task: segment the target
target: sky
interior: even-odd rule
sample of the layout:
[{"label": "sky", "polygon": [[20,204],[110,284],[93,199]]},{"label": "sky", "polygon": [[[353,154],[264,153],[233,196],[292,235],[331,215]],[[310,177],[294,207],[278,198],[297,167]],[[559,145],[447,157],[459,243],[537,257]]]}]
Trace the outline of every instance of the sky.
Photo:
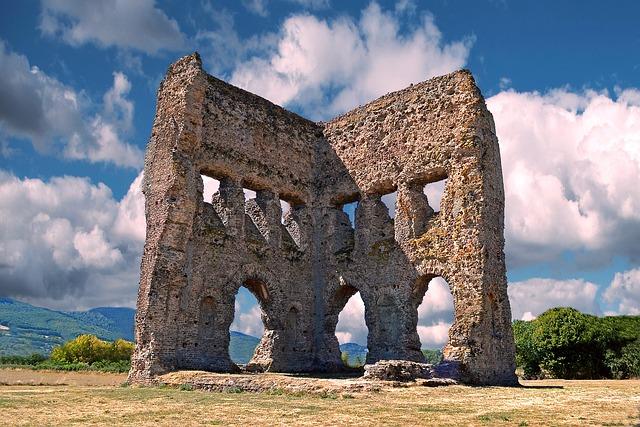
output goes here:
[{"label": "sky", "polygon": [[[532,319],[553,306],[570,306],[596,315],[640,314],[640,25],[640,2],[622,0],[610,4],[594,1],[470,1],[204,0],[200,1],[48,0],[4,3],[0,19],[0,294],[49,308],[75,310],[99,306],[134,306],[145,230],[144,199],[140,191],[142,160],[154,117],[156,90],[170,62],[197,49],[210,73],[313,120],[328,119],[386,93],[461,68],[470,68],[494,117],[500,145],[506,197],[505,237],[510,299],[514,319]],[[419,333],[424,347],[439,347],[445,342],[454,309],[447,283],[434,279],[419,310]],[[337,334],[341,342],[367,343],[362,301],[354,295],[341,314]],[[248,291],[240,291],[233,328],[256,336],[262,332],[260,313]]]}]

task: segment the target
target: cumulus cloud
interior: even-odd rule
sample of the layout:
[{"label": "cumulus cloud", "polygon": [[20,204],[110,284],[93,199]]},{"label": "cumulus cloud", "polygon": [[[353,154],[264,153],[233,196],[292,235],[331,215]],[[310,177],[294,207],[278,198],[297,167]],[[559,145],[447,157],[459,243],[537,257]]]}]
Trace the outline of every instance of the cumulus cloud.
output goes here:
[{"label": "cumulus cloud", "polygon": [[259,337],[263,336],[264,328],[261,316],[261,309],[257,300],[253,294],[246,287],[240,287],[237,294],[235,302],[235,309],[234,318],[229,330],[241,332],[252,336]]},{"label": "cumulus cloud", "polygon": [[448,284],[442,277],[436,277],[429,283],[427,292],[418,308],[418,332],[423,348],[430,348],[434,349],[441,348],[445,345],[448,339],[448,332],[453,320],[454,311],[453,298]]},{"label": "cumulus cloud", "polygon": [[582,312],[600,315],[601,311],[596,299],[598,288],[596,284],[579,279],[559,280],[539,278],[533,278],[524,281],[509,283],[508,291],[513,319],[530,320],[538,316],[548,309],[555,307],[572,307]]},{"label": "cumulus cloud", "polygon": [[336,336],[341,344],[351,342],[366,346],[367,342],[368,329],[365,322],[365,307],[359,291],[349,299],[339,316],[336,328]]},{"label": "cumulus cloud", "polygon": [[154,54],[161,50],[180,50],[186,46],[186,37],[180,30],[176,21],[170,18],[156,6],[154,0],[101,0],[88,2],[80,0],[42,0],[39,30],[45,35],[59,38],[73,46],[79,46],[88,43],[93,43],[102,47],[114,47],[137,50],[151,54]]},{"label": "cumulus cloud", "polygon": [[3,237],[0,243],[0,285],[3,295],[54,308],[80,309],[101,305],[134,305],[144,234],[144,200],[140,191],[141,175],[134,181],[126,196],[120,202],[114,199],[110,189],[102,183],[95,185],[85,178],[69,177],[55,177],[46,182],[39,179],[22,179],[0,170],[0,233]]},{"label": "cumulus cloud", "polygon": [[387,92],[403,88],[413,82],[417,82],[461,68],[465,64],[472,42],[471,38],[446,44],[442,42],[442,36],[431,15],[424,14],[418,26],[404,35],[401,21],[397,13],[383,11],[375,1],[363,11],[359,21],[343,16],[330,20],[325,20],[306,14],[290,16],[283,24],[273,46],[261,55],[257,54],[239,63],[232,74],[232,83],[265,97],[278,104],[296,106],[312,117],[325,118],[375,98]]},{"label": "cumulus cloud", "polygon": [[0,41],[0,134],[21,138],[29,139],[37,150],[44,152],[60,152],[67,158],[86,160],[93,162],[109,162],[120,166],[138,168],[142,165],[143,153],[139,148],[123,141],[123,136],[131,130],[134,107],[132,102],[127,98],[131,85],[126,76],[118,72],[114,73],[113,87],[104,95],[102,106],[95,105],[83,94],[47,75],[35,66],[31,66],[25,56],[9,51],[4,42]]},{"label": "cumulus cloud", "polygon": [[419,323],[417,329],[422,344],[422,348],[435,349],[442,349],[448,341],[449,332],[452,322],[445,322],[441,320],[426,326]]},{"label": "cumulus cloud", "polygon": [[592,91],[575,93],[565,89],[556,89],[543,94],[535,92],[520,93],[510,90],[489,98],[487,103],[495,118],[497,135],[500,141],[506,197],[506,251],[510,266],[517,266],[533,262],[556,260],[564,251],[582,251],[588,255],[584,262],[590,264],[606,264],[613,256],[620,255],[635,261],[640,260],[640,187],[637,183],[640,172],[640,91],[635,89],[619,90],[616,97]]},{"label": "cumulus cloud", "polygon": [[640,315],[640,268],[630,270],[615,274],[614,278],[609,286],[604,293],[604,299],[616,307],[615,314]]}]

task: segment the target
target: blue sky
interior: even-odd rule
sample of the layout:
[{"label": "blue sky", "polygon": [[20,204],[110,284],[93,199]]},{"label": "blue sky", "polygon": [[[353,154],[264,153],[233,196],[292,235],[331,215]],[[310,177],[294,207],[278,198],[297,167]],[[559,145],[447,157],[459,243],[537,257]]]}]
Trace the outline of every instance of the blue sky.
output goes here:
[{"label": "blue sky", "polygon": [[[143,200],[139,188],[142,155],[152,126],[157,87],[170,62],[197,49],[211,73],[313,119],[325,119],[408,84],[463,67],[471,69],[494,116],[501,147],[507,206],[506,228],[508,273],[514,318],[530,318],[552,306],[567,305],[598,314],[640,314],[640,190],[637,186],[640,164],[640,3],[622,0],[606,6],[600,2],[420,1],[254,0],[236,1],[54,1],[6,3],[0,22],[0,294],[55,308],[74,309],[102,305],[134,305],[144,229]],[[452,307],[441,285],[433,285],[434,295],[420,314],[421,336],[436,343],[450,321]],[[350,303],[341,319],[342,338],[363,342],[365,334],[358,302]],[[234,326],[247,332],[259,333],[260,321],[244,292],[238,309],[247,318]]]}]

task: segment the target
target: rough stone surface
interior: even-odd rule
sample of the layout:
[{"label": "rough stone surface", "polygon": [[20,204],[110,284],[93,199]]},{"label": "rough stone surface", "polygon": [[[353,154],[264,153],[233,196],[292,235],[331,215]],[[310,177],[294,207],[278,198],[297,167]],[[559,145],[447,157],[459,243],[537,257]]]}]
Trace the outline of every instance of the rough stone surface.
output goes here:
[{"label": "rough stone surface", "polygon": [[[301,393],[324,396],[331,394],[344,393],[379,392],[386,384],[361,378],[316,378],[305,376],[289,376],[281,374],[224,374],[199,371],[179,371],[155,377],[155,383],[173,386],[181,386],[188,385],[195,389],[216,392],[236,392],[241,391],[246,392],[288,394],[297,394]],[[415,383],[416,386],[424,384]],[[393,388],[396,384],[390,384]]]},{"label": "rough stone surface", "polygon": [[[148,382],[160,374],[183,369],[232,372],[238,369],[228,357],[229,327],[233,320],[235,295],[244,284],[259,300],[265,332],[249,366],[273,372],[339,371],[342,367],[335,329],[339,314],[349,298],[359,290],[365,305],[365,318],[369,333],[367,363],[393,359],[424,362],[417,330],[418,309],[431,279],[441,275],[449,284],[454,300],[455,317],[443,355],[450,375],[475,384],[516,384],[514,346],[506,287],[503,232],[504,198],[498,144],[491,115],[469,71],[459,71],[394,92],[326,123],[314,123],[204,73],[198,54],[184,57],[171,66],[159,90],[156,117],[146,154],[143,190],[146,198],[147,233],[142,263],[136,323],[137,346],[129,378],[134,382]],[[440,207],[430,206],[422,188],[441,179],[447,179]],[[203,174],[220,180],[220,189],[210,200],[203,201]],[[391,217],[380,196],[397,191],[395,218]],[[358,201],[353,225],[342,208],[343,204]],[[243,187],[256,191],[256,199],[244,200]],[[281,198],[293,206],[282,219]]]},{"label": "rough stone surface", "polygon": [[364,366],[365,371],[364,376],[365,379],[374,379],[388,381],[413,381],[417,379],[430,379],[434,377],[434,370],[432,364],[423,363],[400,360],[381,360],[374,364]]}]

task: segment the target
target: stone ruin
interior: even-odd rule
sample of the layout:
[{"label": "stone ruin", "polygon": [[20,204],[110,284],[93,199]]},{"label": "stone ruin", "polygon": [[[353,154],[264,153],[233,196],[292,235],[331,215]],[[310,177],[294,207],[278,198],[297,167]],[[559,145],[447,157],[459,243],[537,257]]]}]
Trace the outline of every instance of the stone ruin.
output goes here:
[{"label": "stone ruin", "polygon": [[[418,309],[431,279],[440,276],[448,282],[453,296],[455,317],[443,355],[450,375],[472,384],[516,385],[514,350],[503,247],[504,198],[499,151],[493,120],[469,71],[459,71],[420,83],[387,95],[325,123],[315,123],[204,73],[197,52],[172,64],[159,89],[155,120],[145,159],[143,190],[146,198],[147,233],[142,262],[136,321],[136,349],[129,378],[131,382],[149,382],[159,375],[176,370],[238,371],[228,352],[236,292],[243,285],[259,300],[265,331],[249,365],[255,369],[274,372],[336,372],[344,369],[335,330],[339,314],[350,297],[359,291],[364,302],[368,339],[367,363],[385,360],[424,361],[417,329]],[[424,186],[447,179],[440,207],[429,205]],[[203,202],[203,175],[220,180],[219,191]],[[381,196],[396,192],[395,218],[381,200]],[[354,225],[342,208],[345,204],[357,202]],[[254,190],[257,197],[245,201],[243,188]],[[292,206],[283,216],[280,200]]]}]

